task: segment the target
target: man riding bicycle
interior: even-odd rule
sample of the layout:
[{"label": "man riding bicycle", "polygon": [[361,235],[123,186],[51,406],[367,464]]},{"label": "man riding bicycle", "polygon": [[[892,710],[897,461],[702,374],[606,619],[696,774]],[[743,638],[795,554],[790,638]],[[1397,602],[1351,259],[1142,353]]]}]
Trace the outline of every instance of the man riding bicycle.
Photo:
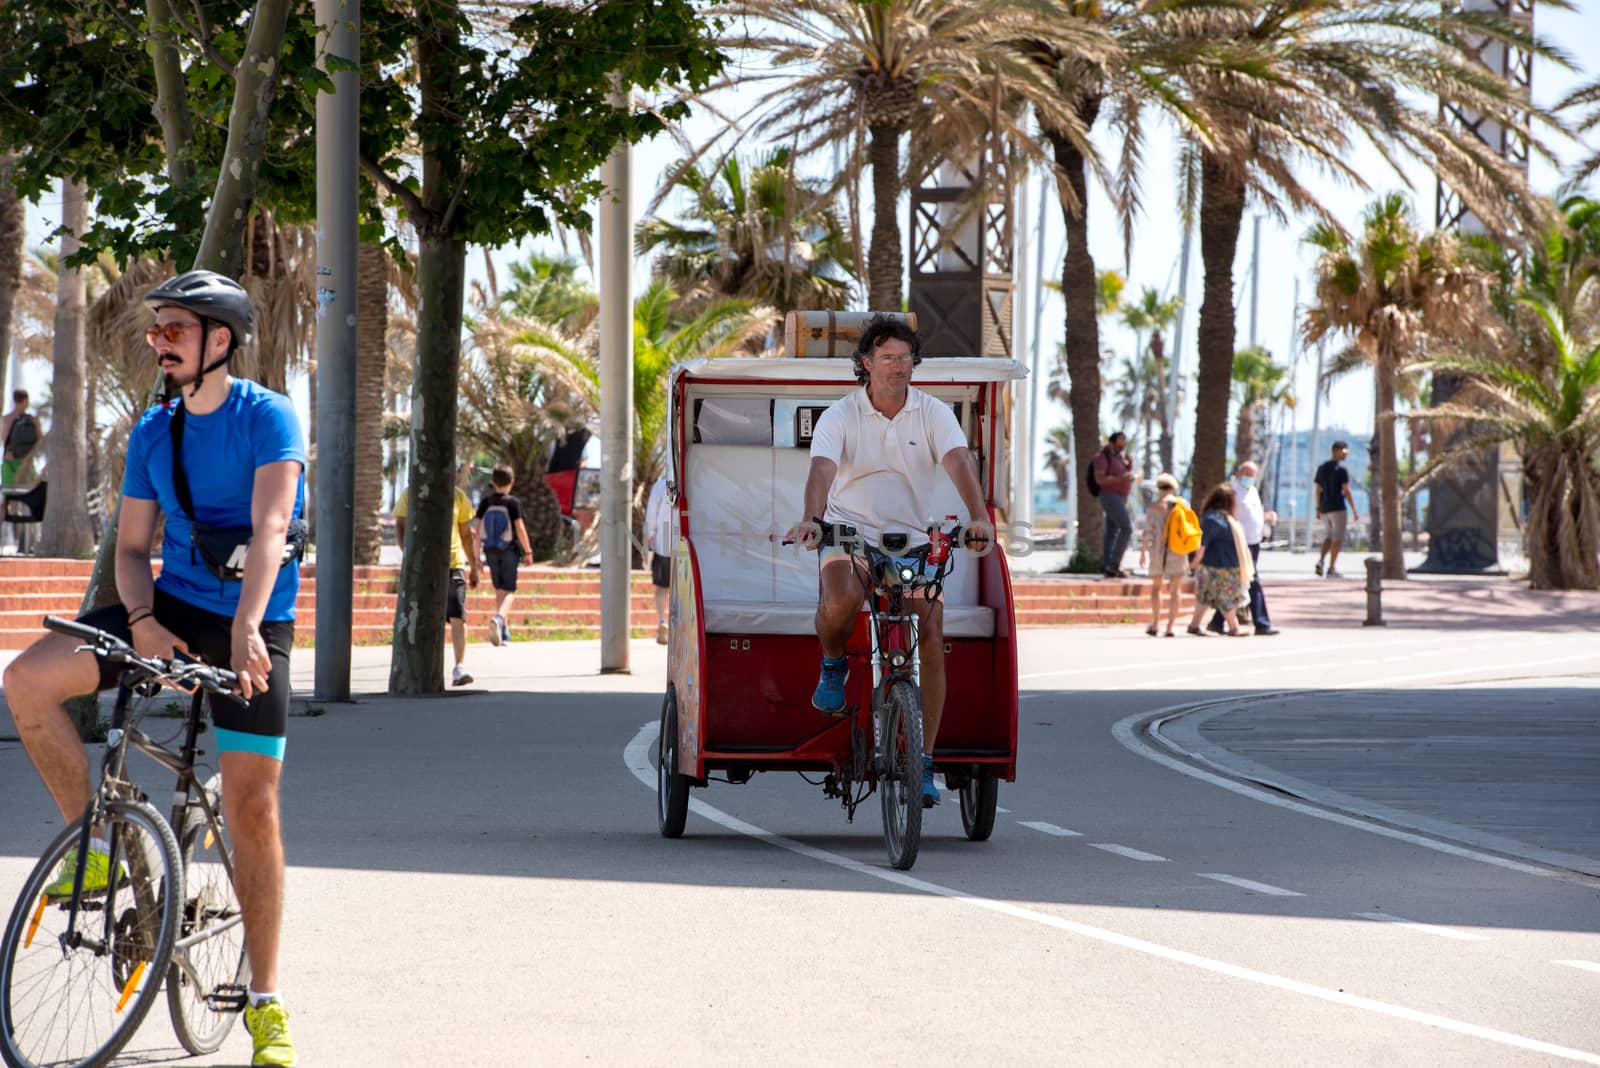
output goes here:
[{"label": "man riding bicycle", "polygon": [[[868,321],[852,357],[860,387],[829,407],[816,423],[804,499],[805,516],[788,535],[808,549],[819,549],[819,603],[814,623],[823,651],[820,678],[811,703],[822,712],[837,712],[845,708],[848,671],[845,646],[862,606],[866,568],[840,545],[823,543],[822,522],[848,524],[872,544],[880,544],[885,530],[907,532],[910,548],[926,542],[938,467],[944,468],[965,506],[968,544],[981,549],[994,539],[977,470],[968,450],[966,438],[950,406],[910,385],[913,368],[920,363],[920,339],[901,318],[879,314]],[[924,808],[940,802],[931,760],[946,693],[942,601],[911,598],[919,622],[924,743],[922,797]]]},{"label": "man riding bicycle", "polygon": [[[290,688],[289,663],[299,582],[298,551],[285,554],[304,506],[305,447],[290,398],[228,373],[228,362],[252,329],[252,302],[236,281],[199,269],[166,281],[144,297],[156,320],[146,333],[172,399],[147,411],[130,434],[114,571],[120,603],[88,613],[79,621],[125,638],[142,656],[169,658],[183,652],[236,672],[242,700],[212,703],[225,818],[233,838],[235,876],[251,970],[246,1018],[256,1065],[293,1065],[297,1055],[276,990],[284,867],[278,798]],[[78,820],[90,798],[87,757],[63,702],[70,698],[116,687],[118,670],[103,667],[72,638],[47,633],[10,664],[4,673],[5,694],[25,748],[66,821]],[[104,891],[109,882],[107,844],[95,833],[83,876],[85,892]],[[159,517],[165,515],[161,577],[154,578],[151,549]],[[70,895],[78,864],[73,853],[56,882]],[[232,553],[215,551],[238,538]]]}]

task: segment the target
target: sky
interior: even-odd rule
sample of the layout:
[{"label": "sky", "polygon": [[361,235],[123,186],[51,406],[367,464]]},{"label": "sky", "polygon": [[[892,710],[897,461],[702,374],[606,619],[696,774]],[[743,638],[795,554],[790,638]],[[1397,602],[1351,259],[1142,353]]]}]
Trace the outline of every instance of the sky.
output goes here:
[{"label": "sky", "polygon": [[[1136,222],[1132,247],[1124,251],[1120,229],[1103,190],[1091,189],[1090,246],[1098,267],[1125,273],[1129,297],[1148,287],[1176,294],[1181,239],[1172,137],[1150,130],[1142,188],[1143,214]],[[1260,254],[1254,340],[1294,367],[1295,393],[1302,399],[1292,417],[1300,428],[1310,427],[1317,354],[1296,352],[1293,337],[1297,291],[1302,304],[1309,298],[1314,257],[1301,240],[1311,220],[1291,217],[1285,225],[1264,214],[1260,220]],[[1536,31],[1568,50],[1578,70],[1572,73],[1542,62],[1534,66],[1534,101],[1545,106],[1600,72],[1600,0],[1578,0],[1571,12],[1539,8]],[[1371,147],[1364,146],[1352,162],[1371,187],[1366,191],[1322,177],[1307,182],[1346,227],[1355,227],[1365,206],[1380,194],[1393,190],[1408,191],[1425,226],[1432,221],[1435,178],[1418,166],[1397,175]],[[1321,425],[1364,435],[1372,430],[1371,376],[1355,372],[1333,385],[1322,403]],[[633,207],[640,212],[653,198],[662,173],[681,156],[675,143],[664,137],[633,150]],[[1239,347],[1252,342],[1253,211],[1249,211],[1242,227],[1235,267]],[[1064,335],[1064,308],[1058,293],[1038,290],[1031,265],[1018,279],[1025,307],[1038,293],[1043,301],[1040,351],[1047,369]],[[1182,373],[1193,376],[1201,277],[1197,240],[1193,249],[1179,360]],[[1060,212],[1050,197],[1042,243],[1046,279],[1058,277],[1065,236]],[[59,199],[49,198],[29,211],[29,244],[42,244],[58,218]],[[498,277],[507,278],[506,265],[535,248],[560,251],[553,241],[546,239],[494,251]],[[1102,326],[1102,344],[1120,359],[1134,350],[1134,335],[1114,323]],[[1066,420],[1066,410],[1043,397],[1041,389],[1035,440]],[[1553,192],[1559,180],[1555,168],[1536,160],[1531,173],[1537,189]],[[718,127],[716,120],[701,115],[685,127],[690,139],[705,137]],[[1034,174],[1026,189],[1028,215],[1037,222],[1040,176]],[[1176,433],[1182,454],[1192,446],[1192,417],[1183,416]],[[1119,148],[1100,123],[1097,143],[1108,160],[1115,157]],[[39,387],[47,376],[43,366],[23,369],[23,385]],[[1572,142],[1555,145],[1564,165],[1574,161],[1582,150]],[[475,249],[468,257],[469,278],[483,274],[481,254]],[[649,277],[649,262],[635,262],[636,292]],[[679,202],[670,198],[661,211],[670,216]],[[903,233],[908,208],[902,201]],[[304,407],[304,389],[296,390]]]}]

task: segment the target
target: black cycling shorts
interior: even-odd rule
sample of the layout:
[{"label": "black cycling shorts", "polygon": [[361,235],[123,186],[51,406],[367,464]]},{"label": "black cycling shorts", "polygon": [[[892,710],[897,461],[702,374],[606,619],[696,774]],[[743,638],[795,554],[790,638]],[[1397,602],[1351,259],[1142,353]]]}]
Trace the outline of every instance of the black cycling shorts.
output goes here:
[{"label": "black cycling shorts", "polygon": [[[266,691],[256,693],[248,703],[239,698],[207,697],[216,733],[218,750],[253,752],[282,760],[291,687],[289,660],[294,637],[294,621],[266,621],[259,627],[272,664]],[[199,608],[156,588],[152,607],[157,621],[189,646],[190,654],[211,665],[231,669],[232,619]],[[127,613],[123,605],[115,604],[84,614],[78,621],[132,642]],[[98,690],[117,688],[123,668],[101,662]]]},{"label": "black cycling shorts", "polygon": [[494,590],[502,592],[517,592],[517,574],[521,556],[520,548],[507,548],[495,547],[484,550],[491,584]]}]

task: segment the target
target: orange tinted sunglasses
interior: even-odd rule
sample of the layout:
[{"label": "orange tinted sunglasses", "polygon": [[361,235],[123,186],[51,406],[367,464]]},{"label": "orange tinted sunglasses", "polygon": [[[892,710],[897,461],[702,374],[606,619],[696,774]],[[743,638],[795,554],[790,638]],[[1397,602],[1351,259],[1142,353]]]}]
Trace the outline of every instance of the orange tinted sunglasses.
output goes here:
[{"label": "orange tinted sunglasses", "polygon": [[156,324],[146,329],[145,334],[146,343],[154,347],[159,339],[163,339],[170,344],[176,344],[180,342],[188,329],[197,328],[202,324],[195,322],[171,322],[164,324]]}]

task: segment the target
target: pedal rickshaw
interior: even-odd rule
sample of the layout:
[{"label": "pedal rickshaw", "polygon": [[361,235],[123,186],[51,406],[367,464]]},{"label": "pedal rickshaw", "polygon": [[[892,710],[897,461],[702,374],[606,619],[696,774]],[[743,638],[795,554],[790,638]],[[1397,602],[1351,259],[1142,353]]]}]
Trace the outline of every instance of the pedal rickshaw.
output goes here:
[{"label": "pedal rickshaw", "polygon": [[[678,838],[684,829],[690,788],[718,781],[743,784],[759,771],[798,771],[844,805],[848,818],[875,790],[883,801],[885,843],[895,867],[910,868],[920,839],[921,715],[913,637],[892,618],[912,598],[942,591],[948,692],[933,761],[949,789],[958,793],[966,837],[985,841],[993,831],[1000,780],[1015,780],[1018,703],[1016,634],[1011,585],[1005,557],[997,546],[979,553],[959,547],[962,502],[940,468],[933,543],[956,539],[944,561],[900,569],[858,539],[847,546],[890,585],[873,614],[863,609],[846,649],[851,661],[846,713],[834,718],[811,707],[820,654],[813,621],[818,599],[818,555],[780,541],[801,513],[812,427],[827,407],[857,386],[849,358],[707,358],[678,365],[670,375],[668,477],[679,535],[673,552],[668,681],[661,716],[658,817],[662,835]],[[923,358],[912,385],[952,405],[974,456],[990,514],[1004,505],[1008,477],[1003,410],[1009,384],[1027,373],[1011,359]],[[901,707],[914,697],[916,715]]]}]

